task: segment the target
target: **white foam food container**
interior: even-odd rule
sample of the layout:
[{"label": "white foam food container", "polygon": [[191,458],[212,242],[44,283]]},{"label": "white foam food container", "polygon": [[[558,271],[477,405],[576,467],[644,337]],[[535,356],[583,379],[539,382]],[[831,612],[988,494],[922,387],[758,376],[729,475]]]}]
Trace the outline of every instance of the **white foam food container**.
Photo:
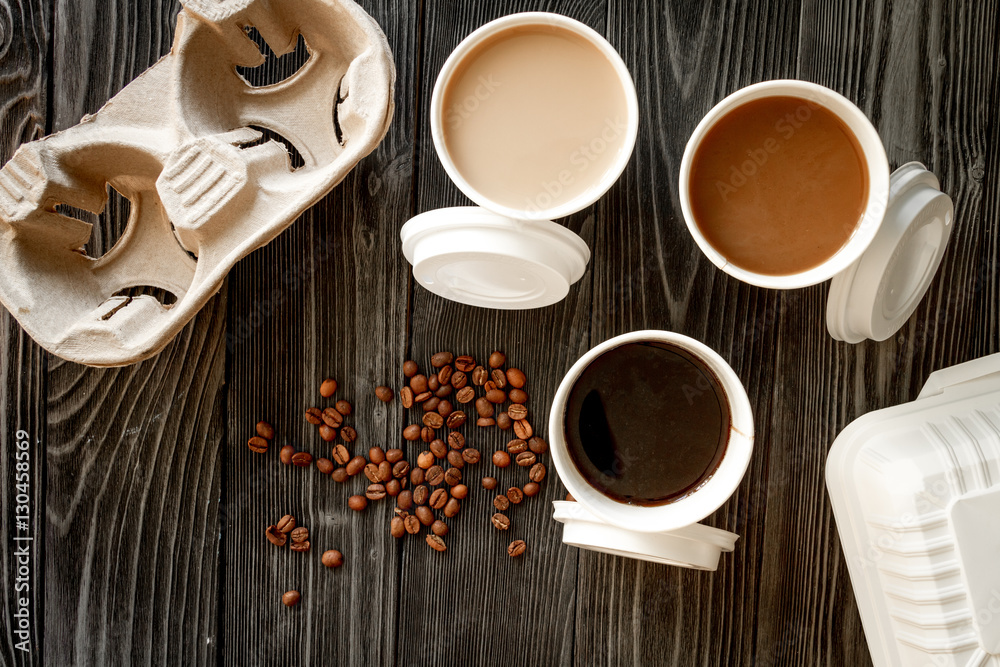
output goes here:
[{"label": "white foam food container", "polygon": [[996,354],[933,373],[916,401],[865,415],[848,426],[836,440],[829,455],[826,478],[836,520],[874,664],[887,667],[1000,666],[1000,356]]}]

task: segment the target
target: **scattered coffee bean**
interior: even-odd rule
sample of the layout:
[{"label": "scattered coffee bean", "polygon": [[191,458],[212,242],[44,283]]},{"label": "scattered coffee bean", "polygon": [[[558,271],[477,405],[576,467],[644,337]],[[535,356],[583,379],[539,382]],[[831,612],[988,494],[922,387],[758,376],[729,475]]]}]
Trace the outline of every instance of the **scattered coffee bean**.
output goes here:
[{"label": "scattered coffee bean", "polygon": [[503,411],[498,414],[496,418],[496,423],[497,427],[504,431],[508,430],[512,427],[513,421],[507,412]]},{"label": "scattered coffee bean", "polygon": [[429,391],[428,378],[422,374],[418,374],[410,378],[409,382],[409,386],[416,396]]},{"label": "scattered coffee bean", "polygon": [[394,516],[390,522],[390,534],[395,538],[401,538],[405,533],[405,526],[404,519],[399,516]]},{"label": "scattered coffee bean", "polygon": [[447,455],[448,448],[446,444],[443,440],[437,439],[429,443],[429,449],[436,458],[443,458]]},{"label": "scattered coffee bean", "polygon": [[296,526],[296,519],[291,515],[284,515],[278,522],[276,527],[283,533],[290,533]]},{"label": "scattered coffee bean", "polygon": [[391,402],[394,396],[394,393],[392,389],[386,386],[378,386],[375,390],[375,394],[378,399],[379,400],[385,403]]},{"label": "scattered coffee bean", "polygon": [[414,403],[422,403],[430,399],[433,395],[431,391],[427,391],[422,393],[416,394],[414,397]]},{"label": "scattered coffee bean", "polygon": [[430,547],[439,552],[444,552],[447,548],[442,538],[437,535],[431,534],[426,537],[426,541]]},{"label": "scattered coffee bean", "polygon": [[362,511],[367,507],[368,501],[365,496],[359,495],[354,495],[349,498],[348,502],[349,508],[353,510],[358,512]]},{"label": "scattered coffee bean", "polygon": [[446,458],[448,463],[452,466],[456,468],[461,468],[465,466],[465,462],[460,451],[454,450],[450,450]]},{"label": "scattered coffee bean", "polygon": [[510,405],[507,411],[511,419],[515,421],[524,420],[528,414],[528,410],[523,404],[514,403]]},{"label": "scattered coffee bean", "polygon": [[262,454],[267,452],[269,445],[268,441],[262,437],[258,436],[254,436],[249,439],[248,446],[254,453]]},{"label": "scattered coffee bean", "polygon": [[344,483],[349,478],[349,474],[345,467],[337,467],[331,474],[332,479],[336,482],[340,483]]},{"label": "scattered coffee bean", "polygon": [[541,454],[547,451],[548,445],[546,441],[539,437],[535,436],[530,438],[528,442],[531,451],[537,454]]},{"label": "scattered coffee bean", "polygon": [[431,526],[431,530],[436,536],[442,537],[447,534],[449,530],[448,526],[444,522],[440,520],[436,520]]},{"label": "scattered coffee bean", "polygon": [[449,384],[441,387],[435,392],[435,396],[443,399],[451,395],[453,391],[453,386]]},{"label": "scattered coffee bean", "polygon": [[494,465],[500,468],[504,468],[510,465],[510,457],[508,453],[501,450],[499,450],[493,453],[492,460]]},{"label": "scattered coffee bean", "polygon": [[400,389],[400,397],[403,407],[407,409],[411,408],[414,404],[414,394],[412,390],[407,386]]},{"label": "scattered coffee bean", "polygon": [[386,451],[386,459],[390,464],[394,464],[399,461],[403,459],[404,453],[402,449],[397,448],[393,448]]},{"label": "scattered coffee bean", "polygon": [[280,460],[283,464],[288,465],[292,463],[292,457],[295,453],[295,448],[291,445],[285,445],[280,449],[279,456]]},{"label": "scattered coffee bean", "polygon": [[420,440],[426,443],[429,443],[436,439],[436,430],[428,426],[424,426],[421,430],[421,435]]},{"label": "scattered coffee bean", "polygon": [[457,391],[456,398],[460,404],[466,404],[472,401],[475,397],[475,390],[471,387],[465,387]]},{"label": "scattered coffee bean", "polygon": [[416,441],[420,439],[421,431],[421,426],[417,424],[411,424],[404,428],[403,433],[403,438],[408,441]]},{"label": "scattered coffee bean", "polygon": [[344,426],[340,431],[341,438],[346,442],[354,442],[357,438],[357,432],[353,427],[349,426]]},{"label": "scattered coffee bean", "polygon": [[494,490],[497,486],[498,483],[496,479],[492,477],[483,477],[481,483],[483,488],[487,490]]},{"label": "scattered coffee bean", "polygon": [[446,423],[449,429],[457,429],[465,423],[467,418],[465,412],[458,410],[451,413],[447,418]]},{"label": "scattered coffee bean", "polygon": [[528,450],[528,446],[526,441],[519,439],[513,439],[507,443],[506,449],[508,453],[515,456]]},{"label": "scattered coffee bean", "polygon": [[423,417],[422,422],[427,426],[433,429],[440,429],[444,424],[444,419],[438,412],[427,412]]},{"label": "scattered coffee bean", "polygon": [[414,511],[417,518],[423,526],[429,526],[435,521],[433,512],[427,505],[420,505]]},{"label": "scattered coffee bean", "polygon": [[292,464],[298,467],[308,467],[312,465],[313,459],[312,455],[306,452],[297,452],[291,457]]},{"label": "scattered coffee bean", "polygon": [[532,466],[529,472],[529,477],[531,481],[536,483],[540,482],[545,478],[547,471],[545,465],[539,462]]},{"label": "scattered coffee bean", "polygon": [[333,447],[332,453],[333,459],[340,465],[346,465],[352,458],[347,448],[343,444],[339,444]]},{"label": "scattered coffee bean", "polygon": [[369,460],[373,463],[377,465],[386,459],[385,454],[381,447],[376,446],[369,449]]},{"label": "scattered coffee bean", "polygon": [[437,405],[437,410],[438,414],[445,418],[454,412],[455,408],[451,402],[447,400],[443,400]]},{"label": "scattered coffee bean", "polygon": [[338,550],[327,550],[322,554],[321,561],[323,565],[331,569],[340,567],[343,563],[343,554]]},{"label": "scattered coffee bean", "polygon": [[468,377],[466,373],[460,370],[453,372],[450,378],[450,386],[457,390],[461,390],[467,388],[468,381]]},{"label": "scattered coffee bean", "polygon": [[523,488],[523,492],[525,496],[530,497],[534,496],[538,494],[541,488],[539,484],[535,482],[530,482],[525,484]]},{"label": "scattered coffee bean", "polygon": [[413,504],[413,492],[407,489],[401,491],[397,498],[397,508],[404,510],[408,510],[412,508]]},{"label": "scattered coffee bean", "polygon": [[486,380],[488,381],[484,383],[483,388],[486,393],[497,390],[498,389],[495,383],[491,380]]},{"label": "scattered coffee bean", "polygon": [[417,465],[421,468],[426,470],[427,469],[434,465],[435,457],[433,453],[429,451],[425,451],[418,454],[417,461]]},{"label": "scattered coffee bean", "polygon": [[475,386],[483,386],[488,379],[490,372],[481,366],[477,366],[472,373],[472,381]]},{"label": "scattered coffee bean", "polygon": [[318,432],[321,439],[325,442],[331,442],[336,439],[337,434],[337,430],[325,424],[319,426]]},{"label": "scattered coffee bean", "polygon": [[490,402],[496,404],[500,404],[506,402],[506,394],[502,390],[498,389],[493,389],[495,390],[488,391],[486,395],[486,399]]},{"label": "scattered coffee bean", "polygon": [[466,373],[474,369],[476,365],[474,358],[468,355],[463,355],[455,358],[455,366],[458,371],[461,371]]},{"label": "scattered coffee bean", "polygon": [[441,401],[440,397],[432,396],[425,400],[421,406],[423,411],[428,413],[436,411]]},{"label": "scattered coffee bean", "polygon": [[530,423],[525,419],[520,420],[515,420],[513,426],[514,432],[518,438],[528,440],[533,434],[533,429]]},{"label": "scattered coffee bean", "polygon": [[387,482],[393,478],[393,465],[387,460],[378,465],[378,481]]},{"label": "scattered coffee bean", "polygon": [[525,553],[526,549],[526,543],[522,540],[514,540],[508,547],[508,555],[511,557],[519,557]]},{"label": "scattered coffee bean", "polygon": [[495,425],[496,423],[495,419],[491,418],[486,418],[480,417],[477,421],[477,426],[482,427],[490,427]]},{"label": "scattered coffee bean", "polygon": [[438,381],[441,385],[446,385],[450,383],[451,378],[454,371],[451,366],[443,366],[439,371],[436,377]]},{"label": "scattered coffee bean", "polygon": [[497,389],[503,389],[506,385],[506,380],[503,371],[499,369],[494,369],[491,374],[491,379],[494,383]]},{"label": "scattered coffee bean", "polygon": [[508,530],[510,526],[510,519],[506,515],[499,513],[495,513],[491,518],[491,522],[496,529],[501,530]]},{"label": "scattered coffee bean", "polygon": [[432,486],[438,486],[445,480],[445,474],[443,469],[440,465],[435,465],[428,469],[425,474],[426,482]]},{"label": "scattered coffee bean", "polygon": [[309,529],[303,526],[299,526],[301,527],[297,527],[290,532],[290,537],[293,543],[301,543],[307,541],[309,538]]},{"label": "scattered coffee bean", "polygon": [[449,496],[448,491],[442,488],[439,488],[432,492],[429,499],[428,504],[432,509],[442,509],[447,502]]},{"label": "scattered coffee bean", "polygon": [[364,473],[365,475],[371,483],[379,483],[381,480],[379,473],[379,466],[372,463],[370,463],[364,466]]},{"label": "scattered coffee bean", "polygon": [[488,361],[488,364],[491,369],[495,369],[500,368],[504,364],[506,360],[505,355],[499,351],[495,351],[490,354]]},{"label": "scattered coffee bean", "polygon": [[290,546],[290,550],[298,552],[308,552],[311,547],[311,543],[308,541],[303,541],[301,542],[293,542]]},{"label": "scattered coffee bean", "polygon": [[570,502],[575,502],[575,498],[569,493],[567,493],[565,499],[565,501]]},{"label": "scattered coffee bean", "polygon": [[431,356],[431,362],[433,367],[440,368],[449,364],[453,361],[454,355],[450,352],[439,352]]},{"label": "scattered coffee bean", "polygon": [[532,452],[528,451],[524,451],[516,456],[516,464],[521,467],[530,467],[534,466],[537,460],[537,456]]},{"label": "scattered coffee bean", "polygon": [[410,515],[404,518],[404,526],[407,533],[411,534],[415,534],[419,533],[421,525],[420,521],[415,515]]},{"label": "scattered coffee bean", "polygon": [[256,425],[256,431],[257,435],[267,440],[273,440],[275,433],[273,426],[265,421],[259,421]]},{"label": "scattered coffee bean", "polygon": [[403,485],[401,481],[397,479],[393,479],[386,482],[385,486],[387,495],[391,497],[397,497],[401,493],[403,489]]},{"label": "scattered coffee bean", "polygon": [[423,484],[425,480],[425,470],[421,468],[412,468],[410,474],[410,482],[412,486],[417,486]]},{"label": "scattered coffee bean", "polygon": [[526,382],[526,377],[523,372],[516,368],[511,368],[506,371],[506,377],[508,384],[515,388],[519,389],[523,388]]},{"label": "scattered coffee bean", "polygon": [[415,361],[410,360],[406,360],[403,365],[403,372],[405,377],[410,378],[414,376],[419,370],[418,366]]},{"label": "scattered coffee bean", "polygon": [[451,518],[455,516],[459,513],[461,505],[460,501],[454,497],[449,499],[443,511],[443,513],[446,517]]},{"label": "scattered coffee bean", "polygon": [[510,390],[508,394],[509,400],[513,403],[519,404],[523,404],[527,402],[528,398],[527,394],[524,390],[515,388]]},{"label": "scattered coffee bean", "polygon": [[322,422],[322,411],[317,408],[313,407],[309,408],[305,411],[305,417],[306,421],[313,425],[320,425]]},{"label": "scattered coffee bean", "polygon": [[335,402],[335,408],[341,415],[346,416],[350,415],[352,413],[353,409],[352,405],[346,400],[342,399]]},{"label": "scattered coffee bean", "polygon": [[476,400],[475,407],[480,417],[491,417],[494,413],[494,406],[486,397],[481,397]]},{"label": "scattered coffee bean", "polygon": [[451,467],[445,473],[444,480],[448,486],[454,486],[460,483],[462,479],[462,474],[459,468]]},{"label": "scattered coffee bean", "polygon": [[432,392],[436,392],[441,387],[441,383],[438,378],[436,374],[429,376],[428,381],[428,390]]},{"label": "scattered coffee bean", "polygon": [[334,408],[327,407],[322,411],[322,419],[326,425],[332,428],[339,428],[343,423],[343,415]]},{"label": "scattered coffee bean", "polygon": [[521,489],[517,487],[512,487],[508,489],[506,496],[512,504],[520,504],[524,498],[523,493]]},{"label": "scattered coffee bean", "polygon": [[448,437],[448,446],[453,450],[461,450],[465,448],[466,444],[466,439],[464,435],[456,431],[452,431]]},{"label": "scattered coffee bean", "polygon": [[464,461],[468,464],[475,464],[479,462],[481,455],[478,449],[472,448],[469,448],[462,450],[462,457]]},{"label": "scattered coffee bean", "polygon": [[326,379],[321,383],[320,390],[321,397],[328,398],[333,396],[338,387],[338,383],[332,379]]},{"label": "scattered coffee bean", "polygon": [[361,473],[366,467],[366,463],[365,458],[359,455],[352,458],[345,467],[348,475],[353,477],[354,476]]},{"label": "scattered coffee bean", "polygon": [[510,502],[509,498],[505,495],[498,495],[494,498],[493,503],[494,507],[499,511],[505,511],[510,507]]},{"label": "scattered coffee bean", "polygon": [[413,500],[416,505],[423,505],[427,503],[429,499],[430,491],[426,485],[419,485],[414,488],[413,493]]},{"label": "scattered coffee bean", "polygon": [[392,466],[392,476],[397,479],[401,479],[408,476],[410,469],[409,463],[404,460],[403,461],[399,461]]},{"label": "scattered coffee bean", "polygon": [[463,499],[467,497],[469,491],[468,487],[464,484],[458,484],[451,489],[451,493],[452,497],[459,499]]},{"label": "scattered coffee bean", "polygon": [[380,483],[372,483],[367,488],[365,496],[368,500],[381,500],[386,497],[386,489],[384,485]]},{"label": "scattered coffee bean", "polygon": [[287,607],[292,607],[298,604],[301,598],[301,594],[297,591],[292,590],[285,592],[282,596],[282,603]]},{"label": "scattered coffee bean", "polygon": [[268,541],[277,546],[282,547],[287,543],[287,536],[282,532],[278,530],[277,526],[272,525],[266,529],[265,534]]},{"label": "scattered coffee bean", "polygon": [[328,475],[332,473],[335,467],[332,461],[328,459],[324,458],[320,458],[316,460],[316,466],[321,474]]}]

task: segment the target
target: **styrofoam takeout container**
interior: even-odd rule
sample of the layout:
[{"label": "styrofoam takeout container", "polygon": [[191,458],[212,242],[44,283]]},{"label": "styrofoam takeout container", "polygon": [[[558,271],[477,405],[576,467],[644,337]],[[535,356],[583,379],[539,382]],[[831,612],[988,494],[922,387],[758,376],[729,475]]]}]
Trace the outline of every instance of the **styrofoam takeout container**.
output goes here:
[{"label": "styrofoam takeout container", "polygon": [[836,440],[829,455],[826,478],[840,536],[874,664],[886,667],[1000,666],[1000,355],[993,355],[933,373],[915,402],[867,414],[848,426]]}]

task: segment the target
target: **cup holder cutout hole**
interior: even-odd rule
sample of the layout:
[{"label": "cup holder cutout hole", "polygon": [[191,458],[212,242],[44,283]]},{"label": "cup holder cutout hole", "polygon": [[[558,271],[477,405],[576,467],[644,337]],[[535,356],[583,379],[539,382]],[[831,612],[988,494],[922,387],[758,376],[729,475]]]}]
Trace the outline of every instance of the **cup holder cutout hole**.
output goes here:
[{"label": "cup holder cutout hole", "polygon": [[141,296],[146,296],[153,297],[168,309],[174,305],[178,300],[176,295],[168,290],[146,285],[140,285],[122,289],[115,293],[111,298],[124,298],[124,301],[119,303],[100,318],[104,321],[110,320],[117,313],[124,308],[131,304],[134,299]]},{"label": "cup holder cutout hole", "polygon": [[258,139],[252,142],[240,144],[238,148],[246,149],[262,145],[272,140],[282,144],[285,148],[288,154],[291,171],[295,171],[301,168],[305,165],[305,161],[302,155],[292,142],[280,134],[274,131],[264,127],[256,125],[249,125],[250,128],[260,132],[262,136]]},{"label": "cup holder cutout hole", "polygon": [[250,86],[256,88],[275,85],[293,76],[307,63],[310,58],[309,48],[301,34],[298,35],[296,47],[290,52],[282,56],[277,56],[270,47],[256,28],[252,26],[245,26],[244,32],[250,40],[254,42],[266,60],[261,65],[254,67],[236,66],[236,71],[243,80]]},{"label": "cup holder cutout hole", "polygon": [[114,187],[107,185],[107,201],[102,212],[94,212],[61,203],[56,205],[56,213],[85,222],[92,225],[90,237],[85,246],[74,251],[94,259],[99,259],[111,251],[126,231],[130,217],[132,205],[129,199],[120,193]]}]

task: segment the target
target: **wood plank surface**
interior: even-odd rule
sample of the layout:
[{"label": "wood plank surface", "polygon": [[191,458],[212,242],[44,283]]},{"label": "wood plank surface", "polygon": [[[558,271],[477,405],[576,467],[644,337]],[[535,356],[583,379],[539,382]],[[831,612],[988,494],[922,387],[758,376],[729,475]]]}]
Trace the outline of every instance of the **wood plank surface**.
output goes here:
[{"label": "wood plank surface", "polygon": [[[46,416],[45,412],[46,360],[41,348],[26,335],[6,310],[0,309],[0,490],[0,535],[4,541],[0,554],[0,663],[7,665],[41,664],[43,656],[44,573]],[[0,162],[6,162],[20,144],[44,135],[48,110],[48,52],[51,29],[51,12],[46,4],[0,1]]]}]

